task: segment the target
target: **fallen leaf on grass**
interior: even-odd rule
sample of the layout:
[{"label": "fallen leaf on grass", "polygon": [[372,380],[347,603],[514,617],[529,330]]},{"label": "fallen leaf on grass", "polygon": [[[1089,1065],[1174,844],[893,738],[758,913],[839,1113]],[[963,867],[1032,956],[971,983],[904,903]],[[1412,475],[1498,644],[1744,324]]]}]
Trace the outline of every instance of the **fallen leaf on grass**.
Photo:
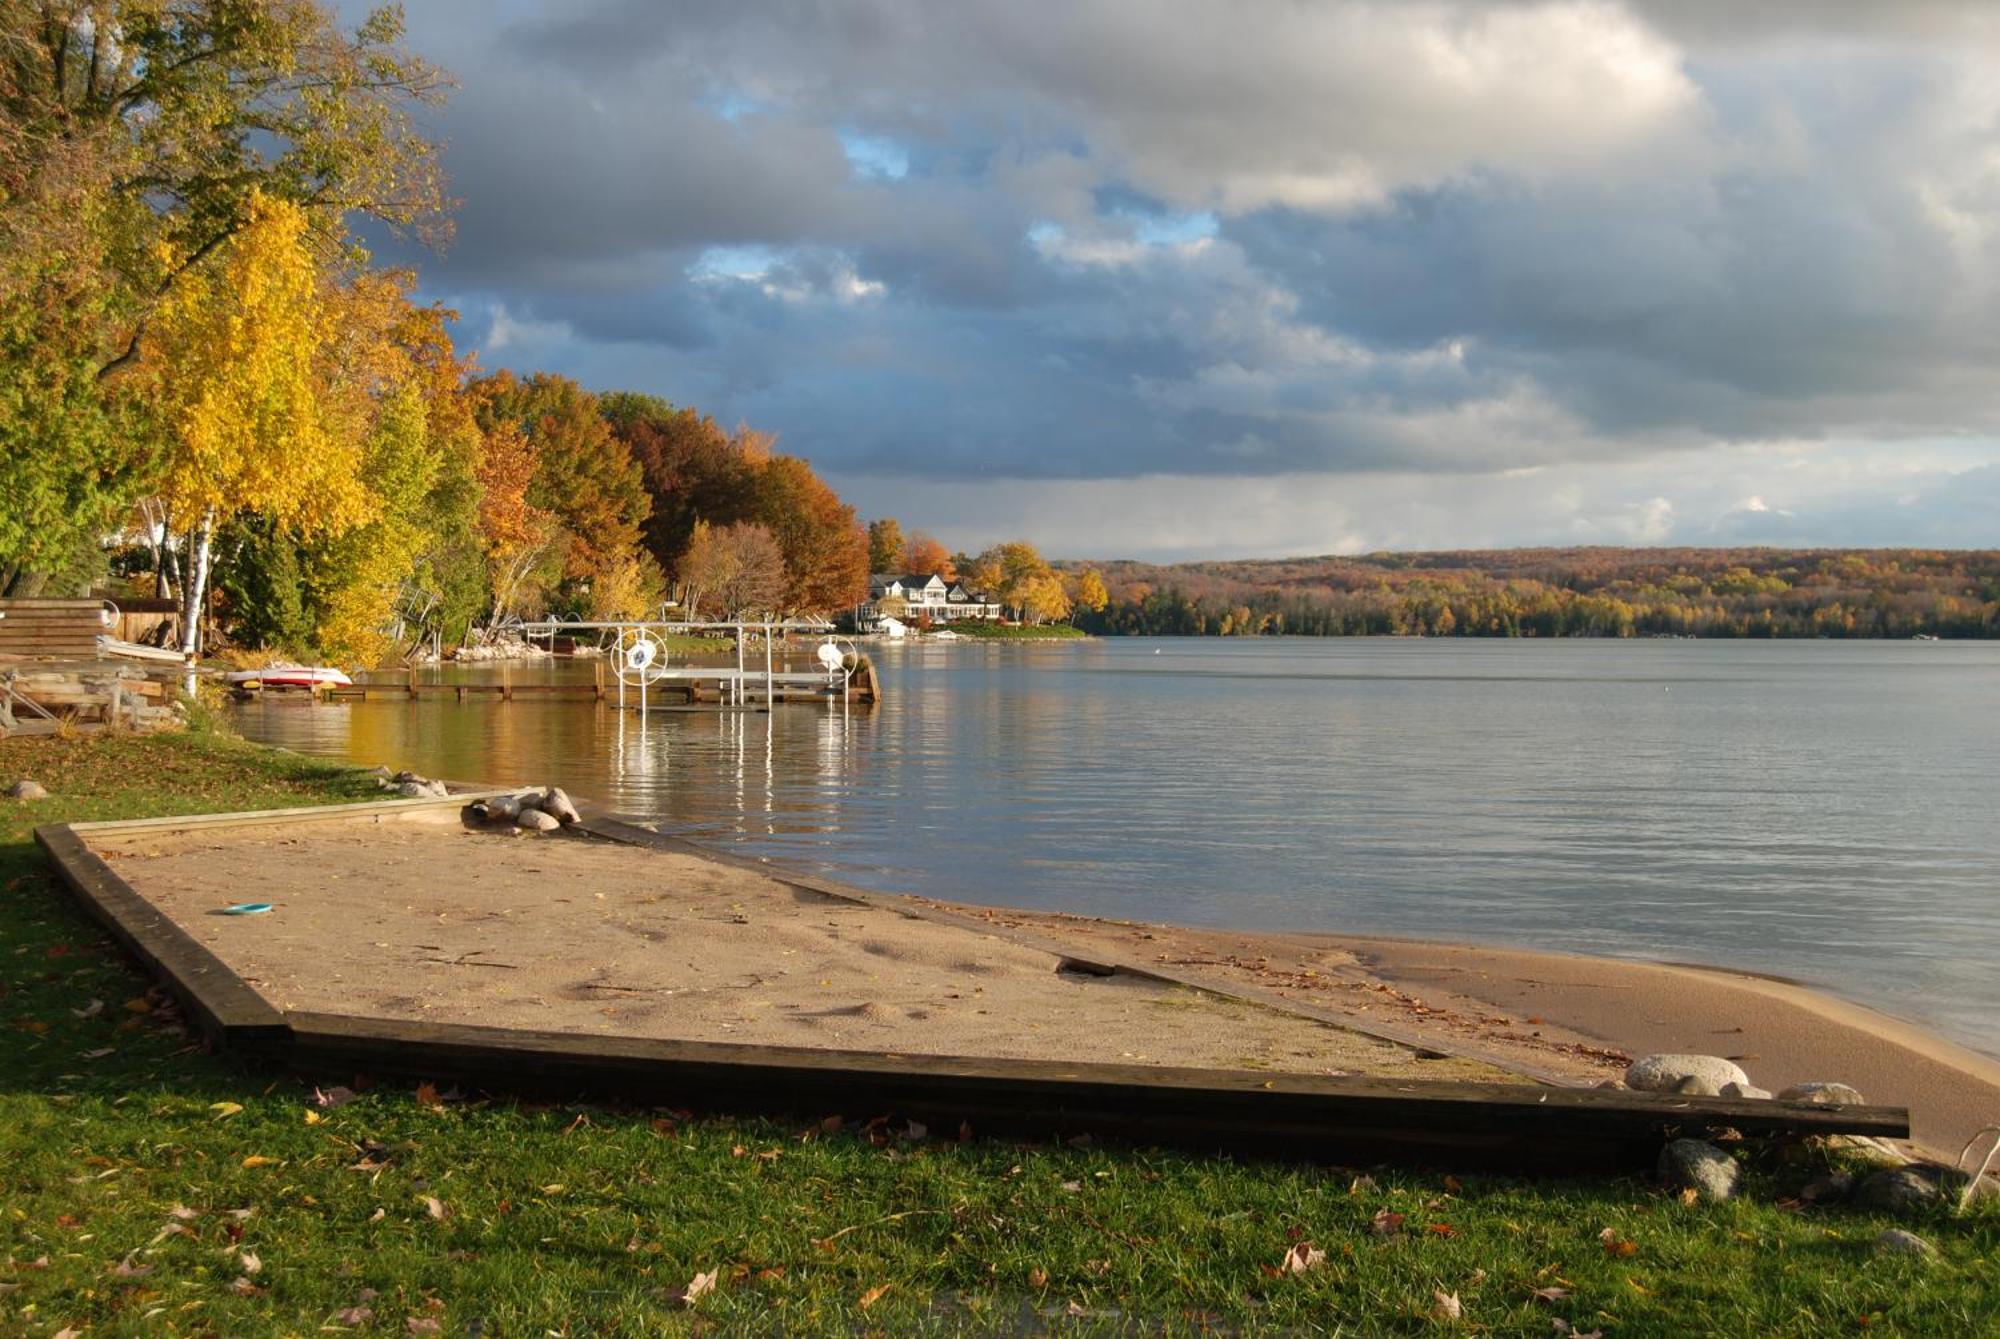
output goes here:
[{"label": "fallen leaf on grass", "polygon": [[1427,1225],[1426,1230],[1429,1234],[1445,1238],[1452,1238],[1457,1235],[1455,1227],[1448,1223],[1435,1223]]},{"label": "fallen leaf on grass", "polygon": [[245,1275],[254,1275],[260,1272],[262,1268],[261,1258],[251,1251],[241,1251],[238,1258],[239,1266]]},{"label": "fallen leaf on grass", "polygon": [[198,1211],[177,1203],[168,1210],[168,1217],[181,1221],[191,1221],[199,1216]]},{"label": "fallen leaf on grass", "polygon": [[1597,1328],[1587,1332],[1577,1330],[1567,1321],[1556,1317],[1552,1322],[1554,1332],[1560,1335],[1569,1336],[1569,1339],[1603,1339],[1603,1331]]},{"label": "fallen leaf on grass", "polygon": [[1083,1187],[1081,1181],[1070,1180],[1061,1183],[1061,1190],[1068,1193],[1080,1193]]},{"label": "fallen leaf on grass", "polygon": [[719,1273],[716,1269],[695,1274],[682,1291],[680,1299],[683,1303],[691,1306],[702,1297],[715,1289]]},{"label": "fallen leaf on grass", "polygon": [[71,1009],[72,1014],[79,1019],[87,1019],[96,1016],[101,1013],[105,1006],[102,1000],[93,998],[82,1009]]},{"label": "fallen leaf on grass", "polygon": [[242,1104],[229,1101],[220,1101],[210,1105],[209,1109],[217,1113],[215,1119],[225,1119],[240,1113],[244,1109]]},{"label": "fallen leaf on grass", "polygon": [[441,1324],[437,1319],[429,1317],[413,1317],[406,1318],[406,1327],[408,1332],[412,1334],[434,1334],[441,1331]]},{"label": "fallen leaf on grass", "polygon": [[307,1109],[303,1114],[304,1123],[311,1125],[316,1125],[322,1122],[323,1118],[318,1111],[311,1109]]},{"label": "fallen leaf on grass", "polygon": [[1534,1290],[1533,1296],[1537,1299],[1546,1302],[1552,1303],[1562,1300],[1570,1295],[1570,1289],[1557,1286],[1550,1286]]},{"label": "fallen leaf on grass", "polygon": [[1376,1235],[1386,1237],[1393,1236],[1401,1232],[1406,1216],[1401,1213],[1384,1209],[1378,1211],[1371,1221],[1371,1231]]},{"label": "fallen leaf on grass", "polygon": [[135,1014],[144,1014],[149,1013],[154,1009],[151,1002],[142,997],[135,997],[126,1001],[124,1005],[125,1009]]},{"label": "fallen leaf on grass", "polygon": [[228,1287],[231,1293],[241,1296],[255,1296],[260,1295],[268,1290],[253,1283],[249,1277],[244,1276],[236,1278]]},{"label": "fallen leaf on grass", "polygon": [[449,1209],[438,1198],[431,1196],[427,1196],[422,1198],[427,1212],[432,1219],[442,1221],[449,1215]]},{"label": "fallen leaf on grass", "polygon": [[1637,1252],[1636,1242],[1624,1237],[1611,1227],[1606,1227],[1599,1233],[1599,1238],[1608,1254],[1617,1257],[1629,1257]]},{"label": "fallen leaf on grass", "polygon": [[252,1169],[266,1166],[275,1165],[282,1160],[262,1155],[249,1155],[242,1160],[241,1166],[246,1169]]},{"label": "fallen leaf on grass", "polygon": [[356,1327],[369,1323],[373,1315],[372,1308],[365,1306],[352,1306],[337,1312],[334,1318],[337,1323],[347,1326]]},{"label": "fallen leaf on grass", "polygon": [[117,1049],[113,1047],[106,1047],[80,1053],[83,1059],[98,1059],[114,1054]]},{"label": "fallen leaf on grass", "polygon": [[1653,1295],[1651,1290],[1640,1283],[1635,1279],[1629,1277],[1625,1280],[1629,1286],[1642,1295],[1647,1296]]},{"label": "fallen leaf on grass", "polygon": [[137,1265],[128,1257],[112,1268],[110,1272],[114,1277],[129,1278],[137,1278],[146,1276],[154,1272],[154,1266],[146,1265]]},{"label": "fallen leaf on grass", "polygon": [[1282,1272],[1292,1274],[1301,1274],[1323,1263],[1326,1258],[1325,1252],[1317,1248],[1311,1243],[1302,1241],[1291,1247],[1285,1254],[1281,1266]]},{"label": "fallen leaf on grass", "polygon": [[1045,1289],[1048,1282],[1048,1276],[1046,1271],[1039,1267],[1033,1267],[1029,1274],[1029,1281],[1032,1287],[1038,1290]]},{"label": "fallen leaf on grass", "polygon": [[1372,1176],[1364,1174],[1355,1176],[1350,1183],[1348,1190],[1349,1195],[1356,1195],[1377,1189],[1377,1183]]},{"label": "fallen leaf on grass", "polygon": [[382,1221],[386,1216],[386,1210],[378,1206],[367,1221],[371,1223]]},{"label": "fallen leaf on grass", "polygon": [[889,1291],[892,1285],[885,1283],[874,1288],[863,1294],[859,1300],[859,1307],[864,1310],[871,1308],[885,1294]]},{"label": "fallen leaf on grass", "polygon": [[443,1102],[438,1089],[431,1082],[423,1082],[418,1085],[415,1091],[415,1099],[419,1105],[431,1108],[442,1108]]},{"label": "fallen leaf on grass", "polygon": [[1462,1316],[1462,1303],[1457,1294],[1434,1289],[1434,1303],[1430,1313],[1436,1318],[1448,1320],[1459,1320]]},{"label": "fallen leaf on grass", "polygon": [[329,1109],[337,1108],[353,1100],[356,1095],[352,1089],[342,1086],[336,1086],[327,1090],[314,1089],[314,1104],[322,1108]]}]

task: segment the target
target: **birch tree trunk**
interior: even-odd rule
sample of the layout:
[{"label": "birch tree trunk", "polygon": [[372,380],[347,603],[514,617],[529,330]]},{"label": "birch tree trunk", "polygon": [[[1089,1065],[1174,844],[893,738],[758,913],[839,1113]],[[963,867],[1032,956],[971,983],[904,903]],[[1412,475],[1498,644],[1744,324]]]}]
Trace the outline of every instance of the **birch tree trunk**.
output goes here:
[{"label": "birch tree trunk", "polygon": [[180,649],[185,654],[194,655],[200,650],[201,615],[210,572],[214,526],[214,512],[211,507],[204,515],[201,523],[189,546],[188,572],[183,584]]}]

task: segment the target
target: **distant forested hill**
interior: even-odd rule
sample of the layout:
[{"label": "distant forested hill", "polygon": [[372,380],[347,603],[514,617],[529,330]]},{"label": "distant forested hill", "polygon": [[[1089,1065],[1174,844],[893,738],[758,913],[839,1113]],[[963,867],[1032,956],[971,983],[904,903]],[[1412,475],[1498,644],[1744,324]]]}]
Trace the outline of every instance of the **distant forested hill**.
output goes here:
[{"label": "distant forested hill", "polygon": [[1078,623],[1091,632],[1166,635],[1315,635],[1606,636],[2000,638],[2000,551],[1597,548],[1462,551],[1208,562],[1161,566],[1125,561],[1098,563],[1111,599],[1102,613],[1078,612]]}]

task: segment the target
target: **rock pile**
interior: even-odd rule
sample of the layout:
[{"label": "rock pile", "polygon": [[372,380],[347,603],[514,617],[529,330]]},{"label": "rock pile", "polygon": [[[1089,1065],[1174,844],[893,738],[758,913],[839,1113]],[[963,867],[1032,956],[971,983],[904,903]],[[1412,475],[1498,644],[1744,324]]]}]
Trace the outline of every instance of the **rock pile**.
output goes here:
[{"label": "rock pile", "polygon": [[467,806],[464,812],[467,821],[489,827],[504,827],[533,832],[550,832],[580,823],[580,815],[568,796],[560,787],[551,786],[542,789],[488,797]]},{"label": "rock pile", "polygon": [[[1798,1189],[1798,1202],[1819,1206],[1845,1201],[1858,1209],[1901,1216],[1922,1216],[1944,1201],[1946,1169],[1918,1164],[1877,1140],[1816,1137],[1805,1140],[1805,1149],[1787,1147],[1782,1153],[1850,1154],[1848,1161],[1877,1162],[1875,1170],[1825,1170]],[[1842,1106],[1866,1104],[1863,1094],[1849,1085],[1829,1080],[1793,1084],[1775,1094],[1756,1086],[1735,1062],[1715,1055],[1657,1054],[1640,1058],[1628,1068],[1622,1081],[1607,1081],[1606,1085],[1647,1092]],[[1731,1198],[1740,1190],[1740,1144],[1733,1149],[1708,1140],[1678,1137],[1664,1147],[1657,1168],[1662,1181],[1711,1203]],[[1889,1232],[1877,1244],[1882,1251],[1923,1254],[1924,1243],[1906,1233]]]}]

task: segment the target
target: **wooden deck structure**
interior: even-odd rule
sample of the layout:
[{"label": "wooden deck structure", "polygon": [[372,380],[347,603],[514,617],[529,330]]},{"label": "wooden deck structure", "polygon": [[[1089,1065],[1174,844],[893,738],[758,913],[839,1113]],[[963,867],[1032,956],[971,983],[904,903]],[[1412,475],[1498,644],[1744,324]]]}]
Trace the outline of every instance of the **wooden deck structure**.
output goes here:
[{"label": "wooden deck structure", "polygon": [[444,800],[402,800],[323,808],[43,827],[35,835],[83,906],[179,998],[189,1017],[217,1045],[320,1076],[358,1071],[468,1082],[507,1092],[578,1093],[721,1110],[797,1115],[911,1116],[942,1130],[1055,1135],[1100,1134],[1140,1141],[1351,1163],[1387,1159],[1523,1170],[1648,1166],[1665,1136],[1730,1128],[1749,1134],[1860,1134],[1901,1139],[1909,1134],[1907,1110],[1507,1084],[1403,1081],[1280,1073],[908,1054],[576,1034],[280,1011],[131,886],[90,848],[92,837],[279,824],[381,821],[425,806],[456,806],[484,791]]}]

